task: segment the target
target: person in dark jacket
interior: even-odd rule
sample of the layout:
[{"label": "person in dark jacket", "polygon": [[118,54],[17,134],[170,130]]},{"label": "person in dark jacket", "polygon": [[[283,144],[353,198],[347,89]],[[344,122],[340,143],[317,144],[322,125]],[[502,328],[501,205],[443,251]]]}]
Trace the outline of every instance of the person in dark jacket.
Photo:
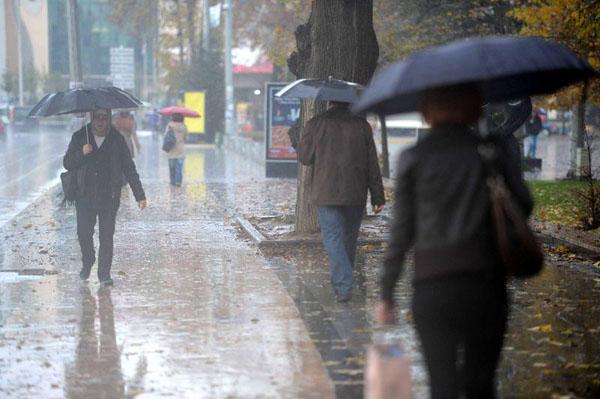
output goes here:
[{"label": "person in dark jacket", "polygon": [[[432,398],[458,398],[463,387],[468,398],[490,398],[495,396],[495,372],[503,342],[508,310],[505,276],[495,245],[484,166],[477,148],[482,139],[468,126],[477,122],[481,111],[481,98],[476,88],[468,86],[432,90],[423,95],[422,112],[427,122],[432,126],[431,133],[414,147],[404,152],[399,159],[395,192],[394,221],[381,279],[381,301],[376,310],[376,319],[381,325],[394,323],[394,288],[403,267],[408,248],[414,247],[414,293],[412,301],[412,313],[429,374]],[[530,215],[533,207],[532,199],[523,179],[519,163],[506,140],[495,139],[500,161],[499,168],[517,203],[526,215]],[[458,362],[461,353],[465,358]]]},{"label": "person in dark jacket", "polygon": [[543,127],[541,117],[535,112],[533,112],[530,117],[525,124],[525,128],[528,138],[528,145],[527,158],[535,158],[536,154],[538,137]]},{"label": "person in dark jacket", "polygon": [[146,197],[128,147],[122,135],[111,125],[110,110],[99,110],[92,113],[92,122],[74,133],[63,160],[64,169],[77,172],[78,192],[76,201],[77,233],[82,255],[82,268],[80,274],[82,280],[88,280],[93,265],[96,261],[93,240],[94,229],[97,219],[99,226],[99,242],[98,279],[102,285],[112,285],[111,270],[113,251],[113,239],[117,212],[120,204],[121,190],[125,178],[129,183],[140,209],[146,208]]},{"label": "person in dark jacket", "polygon": [[313,165],[313,176],[310,201],[317,207],[322,239],[328,254],[331,282],[339,302],[348,302],[351,298],[353,281],[352,273],[355,257],[358,234],[367,200],[367,194],[370,190],[373,212],[380,213],[385,203],[383,185],[371,128],[365,119],[352,114],[346,103],[331,102],[328,110],[309,121],[298,144],[298,158],[304,165]]}]

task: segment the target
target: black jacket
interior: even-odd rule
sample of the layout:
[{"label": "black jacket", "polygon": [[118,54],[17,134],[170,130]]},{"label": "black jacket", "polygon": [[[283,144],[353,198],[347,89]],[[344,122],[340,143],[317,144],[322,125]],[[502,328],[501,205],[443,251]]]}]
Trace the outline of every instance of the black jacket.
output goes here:
[{"label": "black jacket", "polygon": [[[126,143],[123,137],[113,126],[102,145],[102,149],[108,152],[109,156],[110,182],[110,193],[113,198],[120,198],[122,185],[123,187],[124,177],[130,185],[136,200],[137,201],[145,200],[145,194],[140,179]],[[85,126],[73,134],[66,153],[63,159],[63,165],[66,170],[77,172],[78,188],[78,198],[81,198],[88,193],[96,193],[99,191],[94,187],[89,187],[91,184],[87,176],[86,169],[94,160],[98,153],[93,137],[91,125],[87,125],[87,132],[90,141],[86,139],[86,128]],[[83,146],[89,142],[94,148],[93,152],[87,155],[83,155]]]},{"label": "black jacket", "polygon": [[[394,208],[395,217],[385,261],[381,284],[383,300],[391,301],[395,284],[401,272],[406,253],[414,244],[415,252],[415,282],[468,273],[486,273],[494,270],[499,263],[493,237],[488,193],[483,162],[477,149],[482,140],[465,126],[445,126],[432,129],[431,133],[414,147],[403,152],[400,158],[397,171]],[[505,138],[494,138],[499,152],[499,168],[516,200],[526,215],[530,215],[534,204],[522,176],[521,165]]]},{"label": "black jacket", "polygon": [[311,119],[308,123],[298,145],[298,160],[305,165],[313,165],[313,176],[310,199],[313,204],[319,206],[365,206],[367,198],[367,192],[370,191],[372,205],[385,205],[384,189],[371,127],[365,119],[352,114],[348,108],[337,106]]}]

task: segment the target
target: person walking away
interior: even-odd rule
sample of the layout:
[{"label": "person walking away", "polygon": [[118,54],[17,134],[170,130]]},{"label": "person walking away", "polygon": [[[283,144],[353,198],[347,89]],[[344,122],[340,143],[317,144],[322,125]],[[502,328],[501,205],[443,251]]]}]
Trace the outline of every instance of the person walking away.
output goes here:
[{"label": "person walking away", "polygon": [[332,285],[339,303],[351,300],[353,281],[352,275],[358,236],[369,190],[374,213],[380,213],[384,206],[385,200],[382,180],[373,136],[370,126],[364,118],[352,114],[346,103],[330,102],[327,111],[311,119],[307,124],[303,135],[298,144],[298,160],[305,165],[313,165],[313,175],[310,202],[318,207],[318,218],[321,229],[322,240],[327,251]]},{"label": "person walking away", "polygon": [[172,149],[167,152],[167,157],[169,161],[170,180],[170,184],[179,187],[182,183],[183,167],[185,156],[185,141],[187,133],[187,129],[183,121],[183,115],[179,114],[174,114],[171,121],[167,124],[165,131],[166,135],[170,128],[175,133],[176,142]]},{"label": "person walking away", "polygon": [[132,158],[135,158],[135,155],[141,151],[141,145],[138,137],[137,132],[135,121],[133,117],[130,112],[126,111],[120,111],[116,119],[115,120],[114,125],[121,135],[123,136],[128,147]]},{"label": "person walking away", "polygon": [[542,129],[542,122],[540,116],[535,112],[533,112],[530,118],[526,121],[525,126],[526,131],[528,138],[528,147],[527,158],[535,158],[536,154],[537,144],[538,137]]},{"label": "person walking away", "polygon": [[129,183],[140,210],[146,208],[146,197],[134,163],[124,138],[111,124],[110,110],[99,110],[92,113],[92,122],[73,134],[63,161],[64,168],[77,173],[78,189],[76,203],[77,233],[82,255],[82,267],[80,273],[81,280],[87,280],[96,261],[93,238],[96,221],[99,225],[99,238],[98,279],[102,285],[112,285],[111,270],[113,254],[113,239],[116,217],[120,202],[124,176]]},{"label": "person walking away", "polygon": [[[424,94],[421,110],[425,119],[431,127],[431,133],[401,155],[398,164],[395,192],[394,220],[381,278],[381,300],[376,309],[376,321],[382,325],[394,323],[394,288],[403,268],[405,257],[410,247],[414,246],[414,292],[412,300],[412,313],[428,370],[432,398],[459,398],[464,386],[466,398],[491,398],[495,396],[495,372],[503,343],[508,311],[505,275],[495,244],[484,165],[477,148],[482,140],[469,126],[477,122],[481,111],[481,97],[475,85],[431,90]],[[529,216],[533,207],[532,199],[523,179],[519,163],[505,140],[494,137],[499,153],[499,168],[518,205]]]}]

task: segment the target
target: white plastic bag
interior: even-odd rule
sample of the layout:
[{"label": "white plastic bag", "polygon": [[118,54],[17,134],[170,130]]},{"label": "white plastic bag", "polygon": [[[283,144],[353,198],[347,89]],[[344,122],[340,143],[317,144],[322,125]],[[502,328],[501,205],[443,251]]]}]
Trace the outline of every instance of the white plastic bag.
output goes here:
[{"label": "white plastic bag", "polygon": [[389,332],[376,332],[373,336],[373,342],[369,347],[367,353],[367,360],[365,370],[364,399],[408,399],[412,398],[412,387],[410,373],[410,362],[403,348],[399,339]]}]

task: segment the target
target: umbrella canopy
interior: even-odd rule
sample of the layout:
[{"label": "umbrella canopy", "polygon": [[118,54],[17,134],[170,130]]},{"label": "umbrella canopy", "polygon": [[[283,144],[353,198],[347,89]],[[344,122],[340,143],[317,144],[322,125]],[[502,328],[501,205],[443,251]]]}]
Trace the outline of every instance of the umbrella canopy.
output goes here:
[{"label": "umbrella canopy", "polygon": [[33,107],[28,116],[31,117],[41,117],[66,114],[90,112],[100,109],[136,108],[143,103],[138,99],[121,89],[116,87],[102,87],[98,88],[77,88],[59,92],[48,94]]},{"label": "umbrella canopy", "polygon": [[274,95],[278,97],[303,98],[307,98],[326,101],[336,101],[340,102],[353,103],[358,99],[359,92],[365,88],[357,83],[333,79],[331,77],[328,79],[301,79],[293,82],[283,88]]},{"label": "umbrella canopy", "polygon": [[184,107],[176,106],[170,106],[159,110],[159,114],[166,116],[171,116],[176,114],[180,114],[185,117],[197,118],[201,115],[196,111]]},{"label": "umbrella canopy", "polygon": [[403,62],[395,63],[375,76],[370,84],[353,108],[355,112],[371,111],[384,114],[391,114],[416,111],[419,109],[423,92],[429,89],[466,84],[474,84],[478,86],[485,102],[496,102],[536,95],[548,94],[578,81],[598,76],[599,73],[569,50],[559,44],[536,37],[493,36],[458,41],[425,50],[415,53]]}]

